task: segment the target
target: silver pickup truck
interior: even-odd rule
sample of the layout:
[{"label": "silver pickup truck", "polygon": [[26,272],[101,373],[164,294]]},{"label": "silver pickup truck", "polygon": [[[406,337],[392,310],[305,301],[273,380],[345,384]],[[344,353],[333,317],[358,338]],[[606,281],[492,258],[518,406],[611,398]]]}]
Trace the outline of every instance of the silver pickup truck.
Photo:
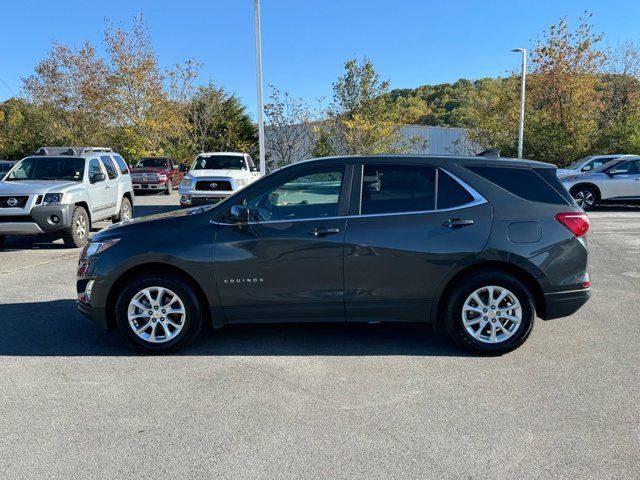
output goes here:
[{"label": "silver pickup truck", "polygon": [[132,182],[128,166],[122,157],[109,148],[97,147],[43,147],[34,154],[16,163],[0,182],[0,248],[8,236],[59,233],[68,247],[80,247],[86,244],[93,223],[110,218],[114,223],[132,218],[134,197]]}]

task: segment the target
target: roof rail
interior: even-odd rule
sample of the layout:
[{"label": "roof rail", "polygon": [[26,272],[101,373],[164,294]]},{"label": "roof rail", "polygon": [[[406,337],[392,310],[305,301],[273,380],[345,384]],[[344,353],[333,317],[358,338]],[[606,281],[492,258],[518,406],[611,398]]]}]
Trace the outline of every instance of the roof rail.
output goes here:
[{"label": "roof rail", "polygon": [[80,156],[92,153],[109,152],[114,151],[108,147],[41,147],[33,154],[38,156],[59,155]]},{"label": "roof rail", "polygon": [[477,154],[476,156],[480,157],[491,158],[500,158],[500,149],[498,148],[491,148],[493,149],[488,149]]}]

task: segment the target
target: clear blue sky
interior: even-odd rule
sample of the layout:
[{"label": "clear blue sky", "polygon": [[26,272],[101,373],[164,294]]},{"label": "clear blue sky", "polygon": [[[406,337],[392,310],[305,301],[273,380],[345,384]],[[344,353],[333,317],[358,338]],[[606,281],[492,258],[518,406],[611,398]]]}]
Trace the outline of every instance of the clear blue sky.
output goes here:
[{"label": "clear blue sky", "polygon": [[[424,84],[450,82],[462,77],[474,79],[486,76],[504,75],[517,65],[518,57],[509,50],[515,47],[529,47],[543,30],[563,16],[574,22],[585,9],[592,12],[596,31],[604,33],[607,43],[640,40],[640,4],[638,0],[539,1],[517,0],[467,1],[400,0],[262,0],[263,57],[265,94],[270,83],[310,101],[331,95],[331,84],[341,72],[343,61],[349,58],[368,56],[385,79],[391,79],[392,88],[412,88]],[[204,62],[200,82],[205,83],[210,79],[239,96],[251,113],[255,113],[255,68],[252,0],[179,0],[134,1],[120,0],[84,1],[6,1],[0,8],[2,18],[0,30],[0,101],[20,92],[22,77],[29,75],[38,61],[46,57],[53,41],[77,47],[86,39],[100,46],[105,16],[120,26],[129,26],[135,14],[143,13],[161,64],[165,66],[190,58]]]}]

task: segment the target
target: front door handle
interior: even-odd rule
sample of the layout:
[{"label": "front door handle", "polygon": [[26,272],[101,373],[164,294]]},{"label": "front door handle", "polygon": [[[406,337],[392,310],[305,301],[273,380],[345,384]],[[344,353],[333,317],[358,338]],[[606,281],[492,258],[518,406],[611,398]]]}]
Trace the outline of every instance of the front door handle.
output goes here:
[{"label": "front door handle", "polygon": [[474,220],[468,219],[460,219],[454,218],[447,221],[446,221],[442,224],[443,226],[451,228],[466,226],[469,226],[474,224]]},{"label": "front door handle", "polygon": [[337,228],[319,227],[312,230],[311,233],[315,236],[321,237],[332,234],[336,234],[340,233],[340,229]]}]

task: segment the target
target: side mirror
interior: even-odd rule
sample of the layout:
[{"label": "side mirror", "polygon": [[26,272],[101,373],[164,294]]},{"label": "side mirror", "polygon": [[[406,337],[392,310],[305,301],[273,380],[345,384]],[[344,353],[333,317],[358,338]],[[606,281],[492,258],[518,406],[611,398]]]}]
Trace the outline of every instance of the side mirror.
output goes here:
[{"label": "side mirror", "polygon": [[181,164],[176,167],[182,172],[186,172],[187,170],[186,166],[183,164]]},{"label": "side mirror", "polygon": [[592,166],[591,165],[587,165],[583,167],[581,171],[584,172],[590,171],[592,168]]},{"label": "side mirror", "polygon": [[95,173],[97,174],[93,174],[90,179],[90,182],[94,184],[100,182],[104,181],[106,179],[106,175],[103,173]]},{"label": "side mirror", "polygon": [[245,223],[249,222],[250,218],[250,212],[248,207],[244,205],[235,205],[231,207],[230,215],[233,221],[240,223]]},{"label": "side mirror", "polygon": [[178,170],[179,169],[179,165],[174,165],[176,164],[172,165],[172,169],[174,170]]},{"label": "side mirror", "polygon": [[254,166],[250,168],[251,172],[259,172],[259,171],[258,167]]}]

